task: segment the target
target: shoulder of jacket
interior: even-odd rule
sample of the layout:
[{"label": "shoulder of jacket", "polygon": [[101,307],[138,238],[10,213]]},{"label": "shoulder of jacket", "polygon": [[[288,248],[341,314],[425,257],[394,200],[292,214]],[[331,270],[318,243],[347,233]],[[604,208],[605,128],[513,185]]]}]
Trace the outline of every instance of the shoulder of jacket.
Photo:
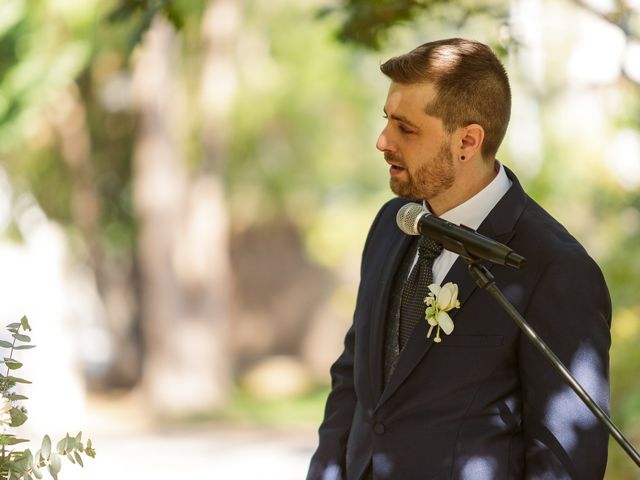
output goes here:
[{"label": "shoulder of jacket", "polygon": [[527,204],[518,223],[519,234],[530,240],[528,241],[538,253],[543,255],[550,262],[556,262],[560,257],[570,261],[592,260],[584,247],[565,227],[540,205],[532,199],[528,198]]}]

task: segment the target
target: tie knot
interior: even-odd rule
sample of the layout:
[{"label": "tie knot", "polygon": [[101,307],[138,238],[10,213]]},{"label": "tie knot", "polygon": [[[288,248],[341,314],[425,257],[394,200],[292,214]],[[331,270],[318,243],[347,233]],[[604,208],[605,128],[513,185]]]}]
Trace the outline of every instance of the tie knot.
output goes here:
[{"label": "tie knot", "polygon": [[430,238],[421,235],[418,246],[418,253],[420,261],[433,260],[439,256],[443,249],[443,245]]}]

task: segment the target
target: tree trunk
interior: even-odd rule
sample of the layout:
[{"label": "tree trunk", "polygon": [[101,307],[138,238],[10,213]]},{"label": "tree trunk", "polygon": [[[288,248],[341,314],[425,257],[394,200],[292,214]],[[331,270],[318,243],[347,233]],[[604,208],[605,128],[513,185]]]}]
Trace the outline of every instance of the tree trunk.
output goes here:
[{"label": "tree trunk", "polygon": [[221,406],[225,400],[229,384],[230,361],[226,352],[229,311],[228,304],[229,279],[226,211],[221,184],[214,173],[189,180],[175,132],[180,130],[181,117],[175,113],[176,97],[172,94],[179,89],[178,80],[173,73],[177,71],[177,53],[174,30],[165,22],[158,19],[146,35],[135,69],[135,86],[140,129],[134,160],[134,199],[138,222],[138,256],[142,280],[142,308],[145,355],[143,381],[153,412],[158,416],[187,415],[209,411]]}]

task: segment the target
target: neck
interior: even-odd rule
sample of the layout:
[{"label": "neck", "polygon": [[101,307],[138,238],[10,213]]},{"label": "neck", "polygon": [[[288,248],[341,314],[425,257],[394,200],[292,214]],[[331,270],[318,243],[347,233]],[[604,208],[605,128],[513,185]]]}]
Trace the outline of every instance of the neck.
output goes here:
[{"label": "neck", "polygon": [[434,197],[427,200],[430,210],[434,215],[439,216],[467,201],[481,191],[494,180],[499,171],[499,164],[494,160],[491,166],[480,165],[481,168],[470,169],[458,172],[454,184],[449,189]]}]

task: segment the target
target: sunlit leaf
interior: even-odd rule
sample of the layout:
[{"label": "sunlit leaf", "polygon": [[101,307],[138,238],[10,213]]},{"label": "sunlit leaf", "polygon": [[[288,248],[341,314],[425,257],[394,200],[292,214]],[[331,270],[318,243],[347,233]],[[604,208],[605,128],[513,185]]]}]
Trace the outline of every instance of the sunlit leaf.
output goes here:
[{"label": "sunlit leaf", "polygon": [[12,438],[8,441],[7,445],[15,445],[21,443],[27,442],[31,441],[27,439],[16,438]]},{"label": "sunlit leaf", "polygon": [[6,398],[12,401],[27,400],[28,400],[28,397],[24,395],[12,393],[10,394],[8,394]]},{"label": "sunlit leaf", "polygon": [[57,443],[56,449],[60,454],[64,454],[68,451],[72,449],[73,445],[72,446],[73,440],[73,439],[69,437],[69,434],[67,433],[68,434]]},{"label": "sunlit leaf", "polygon": [[50,473],[54,479],[57,479],[57,474],[60,472],[61,468],[61,461],[60,457],[57,453],[53,452],[52,452],[50,457],[49,470]]},{"label": "sunlit leaf", "polygon": [[4,362],[7,367],[12,370],[16,370],[22,367],[23,365],[22,363],[16,360],[8,358],[4,358]]},{"label": "sunlit leaf", "polygon": [[17,427],[23,424],[27,421],[28,417],[27,416],[23,411],[18,408],[15,407],[10,410],[11,422],[11,426],[13,427]]},{"label": "sunlit leaf", "polygon": [[5,378],[8,380],[13,381],[17,383],[29,384],[33,383],[31,381],[18,377],[13,376],[9,376]]},{"label": "sunlit leaf", "polygon": [[95,458],[96,453],[92,446],[92,442],[91,439],[88,439],[87,442],[85,449],[85,454],[90,457],[93,458]]},{"label": "sunlit leaf", "polygon": [[43,478],[43,474],[42,473],[37,466],[33,466],[32,471],[34,476],[39,480]]},{"label": "sunlit leaf", "polygon": [[51,448],[52,446],[50,437],[46,434],[43,438],[42,444],[40,452],[41,457],[45,459],[49,459],[51,452]]},{"label": "sunlit leaf", "polygon": [[32,464],[34,459],[33,456],[33,455],[30,449],[25,449],[25,451],[23,453],[23,458],[25,458],[29,464]]}]

